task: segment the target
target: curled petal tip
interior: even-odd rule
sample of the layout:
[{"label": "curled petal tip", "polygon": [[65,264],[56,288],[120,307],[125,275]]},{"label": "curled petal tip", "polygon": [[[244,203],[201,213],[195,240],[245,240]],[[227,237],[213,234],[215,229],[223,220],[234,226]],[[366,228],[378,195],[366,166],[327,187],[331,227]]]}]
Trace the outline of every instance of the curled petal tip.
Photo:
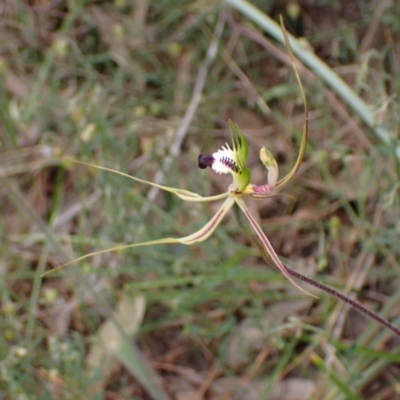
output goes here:
[{"label": "curled petal tip", "polygon": [[214,159],[212,155],[204,155],[200,154],[198,158],[198,164],[199,168],[204,169],[207,167],[209,167],[211,168],[215,160]]}]

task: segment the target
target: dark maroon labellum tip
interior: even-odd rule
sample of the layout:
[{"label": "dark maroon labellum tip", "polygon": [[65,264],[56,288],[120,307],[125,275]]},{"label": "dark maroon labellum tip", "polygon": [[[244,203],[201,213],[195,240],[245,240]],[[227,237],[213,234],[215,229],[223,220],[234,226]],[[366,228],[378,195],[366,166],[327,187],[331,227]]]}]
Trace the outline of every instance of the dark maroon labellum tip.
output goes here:
[{"label": "dark maroon labellum tip", "polygon": [[212,155],[204,155],[200,154],[198,158],[198,164],[199,168],[204,169],[207,167],[212,167],[213,162],[214,164],[214,159]]}]

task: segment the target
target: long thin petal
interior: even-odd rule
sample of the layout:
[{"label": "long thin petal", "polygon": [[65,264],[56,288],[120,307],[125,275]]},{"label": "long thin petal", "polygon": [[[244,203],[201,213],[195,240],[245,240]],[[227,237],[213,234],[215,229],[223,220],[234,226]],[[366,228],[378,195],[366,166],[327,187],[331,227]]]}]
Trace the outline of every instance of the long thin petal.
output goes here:
[{"label": "long thin petal", "polygon": [[119,251],[134,248],[162,244],[179,244],[189,245],[206,240],[214,231],[222,219],[235,202],[234,198],[230,197],[225,200],[225,201],[220,208],[212,218],[206,225],[196,232],[187,236],[180,238],[167,238],[138,243],[117,246],[87,254],[78,258],[53,269],[41,275],[44,276],[64,268],[64,267],[91,257],[95,255],[98,255],[115,251]]},{"label": "long thin petal", "polygon": [[268,254],[272,262],[285,276],[290,282],[300,290],[305,293],[313,297],[316,297],[304,289],[296,283],[288,271],[285,265],[281,261],[272,246],[268,239],[265,235],[261,228],[256,221],[252,216],[243,200],[240,198],[236,198],[236,202],[243,212],[248,219],[250,223],[260,240]]},{"label": "long thin petal", "polygon": [[228,197],[219,209],[208,223],[202,228],[198,231],[194,233],[183,238],[179,239],[179,242],[183,244],[190,245],[194,243],[203,241],[207,239],[213,232],[219,224],[222,219],[230,208],[231,208],[235,201],[233,197]]},{"label": "long thin petal", "polygon": [[295,63],[295,59],[291,48],[289,39],[284,25],[282,16],[280,16],[280,20],[283,34],[290,59],[293,68],[295,73],[296,79],[299,85],[302,96],[304,107],[305,114],[305,118],[301,143],[297,159],[295,164],[291,171],[283,178],[279,180],[276,186],[280,187],[286,184],[291,178],[294,175],[302,161],[305,151],[307,143],[308,129],[308,107],[306,98],[305,94],[299,74]]},{"label": "long thin petal", "polygon": [[185,201],[190,202],[207,202],[219,200],[226,198],[229,194],[228,192],[213,196],[209,196],[205,197],[201,196],[196,193],[192,192],[182,189],[164,186],[145,180],[135,177],[117,170],[105,167],[100,166],[93,164],[80,161],[73,159],[66,158],[65,161],[83,165],[106,171],[112,172],[119,175],[123,176],[136,181],[150,185],[169,192],[174,194]]}]

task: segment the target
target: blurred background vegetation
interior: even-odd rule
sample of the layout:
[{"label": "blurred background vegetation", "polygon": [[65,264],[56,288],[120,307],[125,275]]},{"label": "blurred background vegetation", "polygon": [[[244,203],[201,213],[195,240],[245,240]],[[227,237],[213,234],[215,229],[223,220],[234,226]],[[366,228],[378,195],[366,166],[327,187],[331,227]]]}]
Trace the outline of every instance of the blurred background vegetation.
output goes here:
[{"label": "blurred background vegetation", "polygon": [[[230,180],[197,168],[198,153],[212,152],[229,140],[227,121],[231,119],[244,129],[251,144],[249,162],[254,183],[265,183],[266,173],[258,159],[259,148],[265,144],[278,160],[282,173],[290,169],[296,158],[304,115],[300,93],[284,47],[238,10],[236,1],[135,0],[93,1],[3,0],[0,5],[0,308],[0,399],[389,399],[400,398],[399,338],[321,292],[316,300],[296,290],[282,275],[266,266],[230,214],[207,242],[192,246],[165,245],[97,255],[42,279],[42,273],[74,258],[118,244],[180,236],[196,231],[210,219],[218,204],[190,204],[117,175],[65,162],[65,156],[115,169],[152,181],[209,195],[225,191]],[[399,129],[400,47],[400,3],[393,1],[300,0],[296,1],[253,1],[254,6],[277,21],[282,13],[289,31],[352,87],[353,92],[365,101],[375,124],[389,134],[385,140],[364,124],[341,95],[308,66],[298,64],[310,107],[310,134],[306,158],[285,193],[268,201],[248,203],[277,251],[290,266],[352,296],[400,325],[400,288],[399,159],[396,152]]]}]

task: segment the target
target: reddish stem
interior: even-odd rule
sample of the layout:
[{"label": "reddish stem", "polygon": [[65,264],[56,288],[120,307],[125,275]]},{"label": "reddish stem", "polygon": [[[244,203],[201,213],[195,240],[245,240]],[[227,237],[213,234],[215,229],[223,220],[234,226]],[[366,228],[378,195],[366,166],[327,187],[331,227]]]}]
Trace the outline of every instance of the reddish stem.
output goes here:
[{"label": "reddish stem", "polygon": [[390,322],[373,311],[369,309],[357,301],[345,295],[333,288],[315,280],[300,273],[290,268],[289,266],[285,265],[287,270],[290,275],[324,291],[329,294],[346,303],[359,312],[368,316],[373,319],[399,336],[400,336],[400,329],[396,327]]}]

